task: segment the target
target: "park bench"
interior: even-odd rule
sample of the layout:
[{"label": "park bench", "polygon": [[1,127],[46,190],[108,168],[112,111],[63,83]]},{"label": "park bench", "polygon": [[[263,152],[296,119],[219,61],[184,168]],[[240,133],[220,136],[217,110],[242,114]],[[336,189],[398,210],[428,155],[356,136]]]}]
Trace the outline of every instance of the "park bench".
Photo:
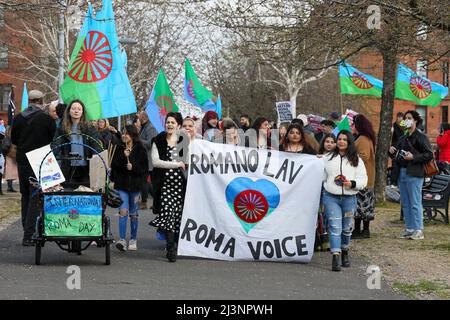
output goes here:
[{"label": "park bench", "polygon": [[[430,182],[422,188],[422,203],[424,211],[424,217],[430,220],[436,220],[438,213],[442,216],[444,223],[449,224],[448,206],[450,193],[450,175],[443,174],[439,174],[432,177]],[[403,211],[401,208],[400,220],[403,220]]]},{"label": "park bench", "polygon": [[431,219],[435,220],[438,213],[442,216],[444,223],[449,224],[449,216],[448,211],[450,191],[450,175],[443,174],[439,174],[432,177],[429,186],[422,190],[422,202],[424,210],[424,214],[431,220]]}]

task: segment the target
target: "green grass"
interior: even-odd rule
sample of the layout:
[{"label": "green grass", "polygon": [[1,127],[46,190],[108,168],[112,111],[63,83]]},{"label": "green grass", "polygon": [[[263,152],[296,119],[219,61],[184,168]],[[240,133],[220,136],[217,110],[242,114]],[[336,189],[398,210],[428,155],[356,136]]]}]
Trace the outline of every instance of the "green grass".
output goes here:
[{"label": "green grass", "polygon": [[450,300],[450,287],[442,282],[432,281],[426,280],[422,280],[416,284],[411,284],[396,282],[394,282],[393,286],[405,294],[409,297],[413,299],[419,299],[418,295],[429,294],[433,294],[442,299]]}]

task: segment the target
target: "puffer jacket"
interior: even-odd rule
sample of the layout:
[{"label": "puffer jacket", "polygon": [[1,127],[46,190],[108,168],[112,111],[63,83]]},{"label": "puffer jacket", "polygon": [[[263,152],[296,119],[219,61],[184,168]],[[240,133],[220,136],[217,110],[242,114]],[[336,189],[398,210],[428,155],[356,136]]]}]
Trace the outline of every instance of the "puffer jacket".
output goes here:
[{"label": "puffer jacket", "polygon": [[442,136],[438,136],[437,139],[437,143],[440,149],[439,156],[439,161],[448,162],[450,163],[450,130],[446,130],[443,134]]},{"label": "puffer jacket", "polygon": [[[333,158],[333,154],[328,154],[323,157],[325,166],[324,179],[324,187],[326,191],[334,195],[355,195],[367,186],[368,178],[363,160],[359,157],[358,166],[356,167],[352,166],[351,164],[345,156],[338,155]],[[340,175],[342,175],[352,182],[352,188],[347,188],[343,186],[338,186],[335,182],[335,178]]]}]

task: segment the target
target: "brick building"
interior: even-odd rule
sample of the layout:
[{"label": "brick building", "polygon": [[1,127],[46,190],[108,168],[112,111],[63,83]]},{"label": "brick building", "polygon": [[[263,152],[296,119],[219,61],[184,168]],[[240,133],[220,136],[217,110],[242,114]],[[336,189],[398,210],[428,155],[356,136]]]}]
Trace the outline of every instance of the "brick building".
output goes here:
[{"label": "brick building", "polygon": [[[28,38],[17,34],[22,28],[19,21],[19,11],[4,11],[0,6],[0,116],[7,124],[8,117],[7,115],[8,111],[9,97],[12,87],[14,87],[14,100],[16,107],[16,114],[20,111],[24,82],[22,79],[25,78],[26,72],[24,69],[23,61],[16,57],[13,52],[19,50],[26,53],[31,58],[36,50]],[[28,83],[28,91],[34,88]]]},{"label": "brick building", "polygon": [[[394,105],[393,121],[394,123],[397,112],[405,112],[408,110],[415,110],[423,117],[425,130],[431,141],[434,144],[439,133],[440,124],[449,122],[450,96],[447,96],[438,107],[423,106],[417,105],[413,102],[396,99]],[[449,86],[449,70],[450,58],[446,58],[432,64],[427,68],[423,68],[424,65],[428,65],[428,61],[419,58],[409,57],[402,57],[400,61],[420,76],[427,78],[431,81],[439,83],[447,87]],[[383,61],[380,55],[375,53],[367,53],[350,62],[355,68],[382,80]],[[374,126],[374,129],[378,131],[379,127],[381,104],[381,99],[373,97],[363,97],[361,100],[361,108],[366,116],[370,117]]]}]

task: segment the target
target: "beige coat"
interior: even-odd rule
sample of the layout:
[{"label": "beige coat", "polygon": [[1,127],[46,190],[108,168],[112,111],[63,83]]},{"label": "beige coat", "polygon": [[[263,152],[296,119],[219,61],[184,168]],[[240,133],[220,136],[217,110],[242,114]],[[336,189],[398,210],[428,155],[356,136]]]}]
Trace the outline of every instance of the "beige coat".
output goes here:
[{"label": "beige coat", "polygon": [[367,136],[361,136],[356,140],[355,144],[359,157],[363,160],[367,172],[368,178],[367,188],[374,188],[375,178],[375,152],[374,147],[372,142]]}]

